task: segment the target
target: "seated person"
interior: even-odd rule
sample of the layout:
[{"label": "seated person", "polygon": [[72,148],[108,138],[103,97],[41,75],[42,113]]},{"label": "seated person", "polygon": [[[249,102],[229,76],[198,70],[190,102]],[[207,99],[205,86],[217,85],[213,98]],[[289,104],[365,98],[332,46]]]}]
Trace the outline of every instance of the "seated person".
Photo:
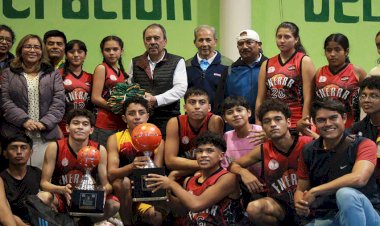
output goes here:
[{"label": "seated person", "polygon": [[16,226],[17,224],[15,219],[13,215],[8,202],[6,196],[4,188],[4,183],[1,177],[0,178],[0,225],[7,226]]},{"label": "seated person", "polygon": [[4,152],[9,164],[7,169],[3,171],[0,175],[4,183],[0,186],[0,190],[5,190],[6,197],[17,225],[28,225],[30,219],[28,213],[27,208],[23,203],[28,195],[36,195],[39,191],[39,184],[35,182],[41,180],[41,170],[36,167],[27,165],[30,159],[32,152],[33,141],[30,137],[23,133],[19,133],[7,138],[2,141],[2,145]]},{"label": "seated person", "polygon": [[222,168],[220,164],[224,157],[224,153],[226,150],[226,143],[220,135],[206,131],[199,135],[195,141],[195,157],[199,167],[199,171],[193,176],[186,178],[182,186],[173,180],[167,177],[155,174],[149,174],[147,179],[151,184],[147,186],[155,189],[151,192],[154,192],[159,189],[167,189],[177,197],[169,195],[170,202],[178,202],[188,209],[187,220],[187,225],[210,225],[210,221],[214,225],[247,225],[244,215],[242,205],[240,199],[240,191],[237,177],[233,174]]},{"label": "seated person", "polygon": [[67,212],[71,199],[72,189],[81,182],[81,179],[85,173],[85,169],[78,164],[77,155],[80,149],[86,146],[95,146],[100,152],[100,161],[98,166],[91,171],[92,178],[98,178],[97,183],[102,186],[107,196],[104,208],[104,213],[102,217],[94,217],[90,220],[94,222],[99,222],[109,218],[115,215],[119,209],[119,203],[117,198],[111,195],[112,187],[107,178],[107,153],[105,148],[96,142],[88,139],[94,129],[95,119],[92,113],[85,109],[74,109],[67,114],[67,124],[66,128],[69,133],[68,137],[49,144],[46,150],[42,171],[42,176],[40,185],[42,190],[54,195],[54,197],[46,198],[43,200],[52,200],[52,203],[46,203],[46,204],[55,206],[59,212]]},{"label": "seated person", "polygon": [[[161,225],[162,221],[161,213],[155,210],[154,206],[143,203],[136,203],[133,205],[132,199],[131,182],[128,177],[131,176],[133,169],[144,167],[146,164],[146,157],[141,156],[143,154],[135,149],[132,144],[131,135],[134,128],[140,124],[148,122],[149,116],[149,112],[148,101],[142,97],[136,96],[127,99],[124,104],[124,115],[122,115],[122,119],[128,126],[127,130],[119,132],[110,136],[107,141],[108,159],[108,176],[113,186],[116,195],[120,201],[120,209],[119,213],[124,225],[132,225],[132,213],[137,212],[143,222],[155,225]],[[164,142],[162,141],[160,145],[152,157],[156,166],[160,167],[163,166],[163,156]]]}]

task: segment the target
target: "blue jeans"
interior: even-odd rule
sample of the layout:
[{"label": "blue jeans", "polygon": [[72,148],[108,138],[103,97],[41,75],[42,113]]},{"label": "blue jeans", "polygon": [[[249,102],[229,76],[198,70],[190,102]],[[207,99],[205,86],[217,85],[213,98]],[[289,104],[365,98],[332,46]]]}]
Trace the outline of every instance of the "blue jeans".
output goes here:
[{"label": "blue jeans", "polygon": [[343,226],[380,226],[380,216],[374,208],[369,200],[366,196],[356,189],[347,187],[344,187],[339,189],[336,193],[336,199],[339,211],[334,218],[324,219],[318,218],[313,220],[306,225],[309,226],[325,226],[329,225],[336,226],[340,225]]}]

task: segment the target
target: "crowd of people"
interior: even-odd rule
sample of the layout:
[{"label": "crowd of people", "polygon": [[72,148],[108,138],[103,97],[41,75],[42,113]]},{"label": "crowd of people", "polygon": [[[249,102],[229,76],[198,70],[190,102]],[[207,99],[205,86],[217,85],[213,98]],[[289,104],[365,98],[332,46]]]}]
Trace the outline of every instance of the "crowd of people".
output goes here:
[{"label": "crowd of people", "polygon": [[[35,195],[45,205],[60,213],[69,213],[72,192],[86,172],[79,164],[77,154],[84,146],[95,146],[100,152],[100,164],[90,172],[106,193],[104,213],[100,216],[77,219],[79,225],[317,225],[380,225],[380,164],[380,97],[380,76],[379,65],[367,73],[349,60],[349,39],[342,33],[333,33],[325,39],[323,46],[328,65],[316,69],[301,40],[299,28],[293,22],[282,22],[275,31],[278,54],[268,59],[264,54],[259,34],[249,28],[237,34],[236,42],[240,57],[234,62],[216,50],[217,41],[215,27],[203,24],[194,29],[194,45],[199,51],[188,60],[168,52],[166,30],[161,24],[152,24],[143,29],[143,41],[146,51],[132,59],[126,70],[123,63],[124,44],[122,38],[111,35],[103,38],[99,46],[104,60],[91,73],[83,70],[88,48],[83,41],[75,39],[67,41],[65,34],[58,30],[47,31],[42,38],[34,34],[28,34],[19,40],[13,55],[11,50],[15,40],[15,33],[8,25],[0,25],[0,132],[1,136],[0,195],[0,226],[29,225],[33,216],[29,215],[25,202],[28,196]],[[146,122],[154,124],[161,130],[163,139],[151,157],[156,167],[165,167],[167,175],[149,174],[146,179],[148,188],[155,192],[160,189],[166,189],[168,198],[167,203],[133,201],[133,170],[145,167],[149,159],[133,146],[131,134],[135,127]],[[122,109],[121,113],[113,111],[110,101],[118,84],[137,85],[144,91],[143,95],[127,96],[119,103]],[[380,55],[380,31],[374,39]],[[180,99],[184,100],[183,115],[180,106]],[[367,115],[360,120],[361,109]]]}]

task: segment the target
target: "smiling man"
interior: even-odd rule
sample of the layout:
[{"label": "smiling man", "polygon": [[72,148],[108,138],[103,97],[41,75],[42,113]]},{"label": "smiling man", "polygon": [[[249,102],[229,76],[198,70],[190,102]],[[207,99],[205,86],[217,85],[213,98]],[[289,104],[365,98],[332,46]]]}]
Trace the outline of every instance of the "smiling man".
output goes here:
[{"label": "smiling man", "polygon": [[322,99],[324,100],[314,102],[312,107],[311,114],[321,138],[312,142],[303,149],[297,172],[298,180],[297,190],[295,194],[295,206],[298,215],[304,216],[309,218],[309,225],[380,225],[380,219],[379,215],[375,209],[379,209],[380,202],[378,188],[376,184],[374,173],[374,169],[376,165],[376,153],[377,149],[375,143],[366,138],[345,134],[345,123],[347,119],[346,110],[345,106],[339,101],[331,99]]},{"label": "smiling man", "polygon": [[212,109],[214,105],[215,94],[216,90],[221,78],[222,73],[227,70],[230,65],[232,64],[232,60],[224,56],[219,52],[215,50],[217,43],[216,32],[214,27],[207,25],[201,25],[194,29],[194,44],[198,51],[194,57],[187,60],[186,63],[186,67],[188,78],[188,88],[194,87],[201,88],[207,91],[210,97],[210,102]]},{"label": "smiling man", "polygon": [[[298,136],[298,134],[291,134],[289,130],[291,112],[288,106],[282,102],[274,99],[269,99],[262,104],[258,112],[258,116],[262,124],[263,129],[270,140],[266,141],[261,145],[256,147],[251,151],[230,165],[230,171],[240,176],[242,181],[251,193],[258,193],[267,192],[267,197],[261,198],[250,202],[247,207],[247,212],[250,219],[256,225],[298,225],[293,203],[293,197],[297,184],[297,179],[296,174],[298,163],[298,159],[304,145],[311,141],[312,137],[302,136]],[[262,179],[257,178],[248,168],[260,161],[262,162]]]}]

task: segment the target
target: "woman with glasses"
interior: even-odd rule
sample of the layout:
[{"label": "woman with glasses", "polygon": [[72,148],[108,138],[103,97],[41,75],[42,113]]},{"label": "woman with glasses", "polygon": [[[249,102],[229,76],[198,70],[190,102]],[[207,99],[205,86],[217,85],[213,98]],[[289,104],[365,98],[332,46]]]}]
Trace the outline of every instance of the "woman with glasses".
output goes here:
[{"label": "woman with glasses", "polygon": [[317,70],[315,82],[316,82],[316,96],[321,99],[327,97],[328,97],[340,100],[346,106],[347,115],[346,128],[350,127],[354,122],[359,121],[360,117],[359,96],[359,92],[358,92],[361,82],[365,79],[366,73],[363,69],[351,63],[348,56],[349,52],[349,43],[348,39],[345,35],[338,33],[329,35],[325,40],[324,45],[325,54],[328,64]]},{"label": "woman with glasses", "polygon": [[4,68],[9,67],[10,62],[14,57],[14,56],[10,51],[13,45],[15,37],[15,35],[12,29],[6,25],[0,25],[0,73]]},{"label": "woman with glasses", "polygon": [[60,73],[51,66],[47,58],[45,48],[39,36],[30,34],[22,38],[16,49],[16,57],[12,61],[9,68],[6,68],[1,75],[1,108],[3,112],[4,121],[2,122],[1,131],[2,135],[6,137],[19,132],[25,132],[33,139],[33,153],[29,164],[41,168],[43,162],[44,154],[48,141],[59,139],[60,135],[58,125],[62,118],[65,110],[65,97],[63,83]]}]

